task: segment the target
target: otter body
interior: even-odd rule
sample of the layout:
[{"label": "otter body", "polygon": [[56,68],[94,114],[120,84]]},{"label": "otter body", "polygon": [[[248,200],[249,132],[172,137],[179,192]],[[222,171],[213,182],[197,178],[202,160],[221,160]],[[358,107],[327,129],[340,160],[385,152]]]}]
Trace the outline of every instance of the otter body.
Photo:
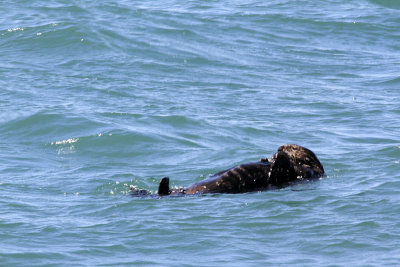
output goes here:
[{"label": "otter body", "polygon": [[185,188],[169,190],[169,178],[165,177],[161,180],[158,191],[159,196],[174,195],[214,193],[241,193],[255,191],[259,191],[287,186],[290,182],[307,178],[317,178],[324,175],[324,170],[322,165],[314,153],[307,148],[296,145],[284,145],[279,147],[277,152],[268,159],[262,159],[257,162],[253,162],[239,165],[217,173],[206,179],[193,184]]},{"label": "otter body", "polygon": [[241,193],[251,191],[255,189],[262,189],[268,186],[265,178],[271,170],[271,163],[267,162],[254,162],[252,163],[242,164],[240,165],[215,174],[207,179],[193,184],[184,189],[186,194],[207,193]]}]

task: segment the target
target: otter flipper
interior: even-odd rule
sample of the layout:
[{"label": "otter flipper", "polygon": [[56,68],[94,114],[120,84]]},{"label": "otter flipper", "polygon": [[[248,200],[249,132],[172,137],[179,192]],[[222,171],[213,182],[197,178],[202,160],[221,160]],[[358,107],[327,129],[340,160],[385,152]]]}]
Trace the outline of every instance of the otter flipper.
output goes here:
[{"label": "otter flipper", "polygon": [[168,195],[170,194],[169,183],[169,179],[168,177],[164,177],[160,182],[158,190],[158,195],[162,196],[164,195]]},{"label": "otter flipper", "polygon": [[296,180],[297,176],[293,165],[287,153],[283,151],[279,151],[271,158],[274,160],[272,166],[271,173],[269,178],[269,182],[273,185],[280,185],[288,183],[288,182]]}]

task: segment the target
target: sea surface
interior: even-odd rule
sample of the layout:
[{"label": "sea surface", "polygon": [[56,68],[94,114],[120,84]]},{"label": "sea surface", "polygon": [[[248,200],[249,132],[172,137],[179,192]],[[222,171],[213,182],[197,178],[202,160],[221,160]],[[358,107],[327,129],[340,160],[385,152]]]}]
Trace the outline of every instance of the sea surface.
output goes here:
[{"label": "sea surface", "polygon": [[[296,266],[399,266],[400,257],[400,1],[394,0],[314,0],[228,1],[216,0],[194,1],[161,0],[157,1],[3,0],[0,6],[0,266],[9,266]],[[129,192],[129,187],[156,193],[160,178],[169,176],[173,187],[183,187],[224,169],[272,155],[280,145],[288,143],[303,145],[314,151],[324,166],[327,175],[316,181],[308,181],[277,190],[239,194],[215,194],[181,197],[134,197]]]}]

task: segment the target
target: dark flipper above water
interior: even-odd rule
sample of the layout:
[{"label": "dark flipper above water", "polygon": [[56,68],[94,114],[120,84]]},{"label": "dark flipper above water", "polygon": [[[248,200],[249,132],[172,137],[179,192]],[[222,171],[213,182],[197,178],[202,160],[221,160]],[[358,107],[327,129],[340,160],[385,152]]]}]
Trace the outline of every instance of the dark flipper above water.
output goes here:
[{"label": "dark flipper above water", "polygon": [[307,148],[292,144],[280,146],[275,154],[268,159],[264,158],[257,162],[242,164],[217,173],[210,177],[202,181],[192,184],[186,188],[170,190],[168,177],[164,177],[159,184],[158,195],[162,196],[171,195],[211,193],[239,193],[265,190],[289,185],[291,181],[301,180],[305,178],[317,178],[324,175],[324,170],[322,165],[314,153]]},{"label": "dark flipper above water", "polygon": [[170,194],[169,183],[169,179],[168,177],[164,177],[160,182],[158,190],[158,194],[161,196],[168,195]]},{"label": "dark flipper above water", "polygon": [[275,154],[271,160],[272,164],[270,175],[268,179],[269,184],[276,186],[281,186],[286,184],[296,179],[297,178],[297,174],[288,154],[282,151],[280,151]]}]

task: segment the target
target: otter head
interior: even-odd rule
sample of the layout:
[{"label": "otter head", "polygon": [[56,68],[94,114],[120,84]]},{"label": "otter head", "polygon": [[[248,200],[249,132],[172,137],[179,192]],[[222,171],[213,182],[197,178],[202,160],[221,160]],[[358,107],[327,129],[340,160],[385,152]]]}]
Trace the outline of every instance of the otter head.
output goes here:
[{"label": "otter head", "polygon": [[293,163],[312,170],[316,176],[322,176],[324,173],[324,169],[322,165],[315,154],[310,150],[304,147],[298,145],[292,144],[286,144],[288,145],[283,145],[278,148],[278,152],[283,151],[287,153]]}]

